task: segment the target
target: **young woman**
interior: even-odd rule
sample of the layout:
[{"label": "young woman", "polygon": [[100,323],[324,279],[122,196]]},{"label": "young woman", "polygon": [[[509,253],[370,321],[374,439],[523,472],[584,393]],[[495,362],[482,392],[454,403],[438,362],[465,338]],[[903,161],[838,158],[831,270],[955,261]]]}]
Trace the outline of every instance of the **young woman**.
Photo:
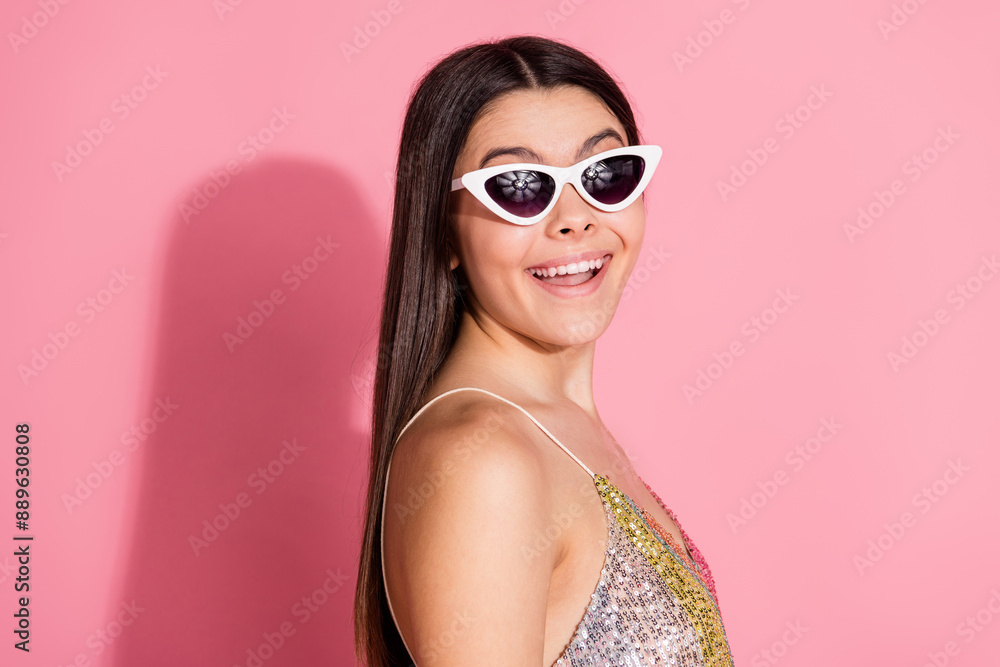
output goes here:
[{"label": "young woman", "polygon": [[517,37],[464,48],[443,59],[425,76],[411,98],[402,132],[375,385],[370,481],[355,608],[357,651],[368,665],[538,665],[619,664],[732,665],[709,567],[669,510],[643,482],[601,421],[591,390],[595,344],[608,325],[638,257],[645,228],[644,191],[662,154],[659,147],[642,144],[630,105],[614,80],[590,57],[564,44],[536,37]]}]

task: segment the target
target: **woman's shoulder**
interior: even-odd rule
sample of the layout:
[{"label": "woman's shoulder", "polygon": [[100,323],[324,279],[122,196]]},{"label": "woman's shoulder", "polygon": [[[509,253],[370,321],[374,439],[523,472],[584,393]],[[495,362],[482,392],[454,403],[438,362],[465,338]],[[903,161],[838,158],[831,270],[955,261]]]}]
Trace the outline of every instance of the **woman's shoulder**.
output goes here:
[{"label": "woman's shoulder", "polygon": [[[461,639],[470,645],[486,646],[496,639],[496,628],[505,627],[523,638],[545,626],[546,601],[558,550],[547,550],[538,558],[525,558],[524,547],[545,529],[550,490],[535,447],[522,436],[523,429],[515,417],[516,409],[478,391],[447,396],[428,408],[400,437],[393,455],[387,500],[384,543],[387,583],[401,630],[418,652],[452,629],[457,609],[476,621],[463,627]],[[540,654],[542,637],[539,633],[535,647]]]},{"label": "woman's shoulder", "polygon": [[393,473],[398,467],[405,469],[405,476],[418,478],[442,473],[460,480],[490,473],[523,475],[525,468],[537,469],[540,463],[532,432],[526,426],[527,419],[518,409],[481,391],[461,391],[436,400],[405,430],[396,445],[393,462]]}]

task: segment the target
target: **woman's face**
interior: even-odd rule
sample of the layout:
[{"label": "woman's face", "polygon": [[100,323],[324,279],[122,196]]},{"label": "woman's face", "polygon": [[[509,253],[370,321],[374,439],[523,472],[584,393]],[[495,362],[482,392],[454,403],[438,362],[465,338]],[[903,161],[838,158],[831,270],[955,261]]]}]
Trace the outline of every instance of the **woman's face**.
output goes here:
[{"label": "woman's face", "polygon": [[[645,227],[645,213],[642,197],[621,211],[606,213],[588,204],[570,184],[565,185],[552,212],[535,225],[518,226],[495,215],[464,188],[451,194],[451,269],[461,264],[469,281],[471,295],[466,292],[466,302],[481,327],[501,326],[544,345],[577,345],[597,339],[608,326],[639,253]],[[474,123],[456,164],[453,179],[480,168],[525,162],[561,167],[571,166],[593,155],[628,144],[625,129],[597,96],[577,86],[564,86],[552,89],[517,91],[506,95]],[[564,266],[603,257],[600,271],[585,270],[579,275],[558,275]],[[557,267],[557,276],[543,282],[531,269]]]}]

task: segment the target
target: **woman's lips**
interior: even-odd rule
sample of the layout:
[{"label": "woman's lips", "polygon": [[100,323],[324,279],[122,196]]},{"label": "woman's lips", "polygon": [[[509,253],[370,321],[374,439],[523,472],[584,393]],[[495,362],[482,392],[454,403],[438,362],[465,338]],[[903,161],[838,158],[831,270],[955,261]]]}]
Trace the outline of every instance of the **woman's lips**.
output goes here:
[{"label": "woman's lips", "polygon": [[605,253],[604,255],[593,258],[581,260],[545,267],[531,267],[527,271],[536,277],[550,284],[563,285],[574,285],[587,281],[586,274],[590,273],[593,277],[603,264],[611,259],[611,253]]},{"label": "woman's lips", "polygon": [[543,278],[531,273],[532,282],[553,295],[563,298],[574,298],[589,295],[598,289],[607,273],[612,255],[607,255],[601,259],[601,267],[577,272],[572,274],[564,274]]}]

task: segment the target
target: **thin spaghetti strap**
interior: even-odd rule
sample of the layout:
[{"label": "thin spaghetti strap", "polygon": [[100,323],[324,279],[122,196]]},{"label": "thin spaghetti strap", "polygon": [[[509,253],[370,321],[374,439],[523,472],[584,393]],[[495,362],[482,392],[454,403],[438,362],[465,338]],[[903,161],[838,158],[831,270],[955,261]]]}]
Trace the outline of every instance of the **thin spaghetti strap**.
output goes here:
[{"label": "thin spaghetti strap", "polygon": [[410,419],[397,436],[397,441],[405,431],[413,422],[417,418],[431,405],[439,399],[453,393],[465,390],[473,390],[483,392],[516,408],[522,412],[566,453],[575,461],[594,479],[595,474],[532,415],[525,409],[519,405],[505,398],[487,390],[475,387],[462,387],[447,391],[435,397],[429,401]]},{"label": "thin spaghetti strap", "polygon": [[[475,387],[462,387],[447,391],[435,397],[422,406],[404,426],[395,440],[394,445],[410,425],[428,408],[436,401],[453,393],[465,390],[473,390],[485,393],[516,408],[522,412],[566,453],[584,469],[593,479],[596,475],[532,415],[521,406],[490,391]],[[391,454],[386,471],[382,508],[380,532],[380,555],[383,584],[389,609],[398,632],[399,628],[388,592],[385,573],[384,542],[384,528],[389,476],[391,468]],[[414,655],[400,633],[400,637],[411,658]]]}]

